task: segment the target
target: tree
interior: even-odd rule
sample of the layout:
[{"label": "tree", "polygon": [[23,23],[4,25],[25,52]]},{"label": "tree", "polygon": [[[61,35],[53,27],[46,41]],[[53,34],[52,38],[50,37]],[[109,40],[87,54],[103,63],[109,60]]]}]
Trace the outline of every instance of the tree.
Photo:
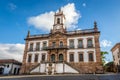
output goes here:
[{"label": "tree", "polygon": [[109,53],[105,51],[101,51],[102,60],[102,64],[105,65],[105,59],[106,59],[105,55]]},{"label": "tree", "polygon": [[113,69],[114,65],[113,60],[112,62],[107,62],[109,63],[105,64],[104,69],[105,67],[105,71],[109,72],[113,72],[115,70]]}]

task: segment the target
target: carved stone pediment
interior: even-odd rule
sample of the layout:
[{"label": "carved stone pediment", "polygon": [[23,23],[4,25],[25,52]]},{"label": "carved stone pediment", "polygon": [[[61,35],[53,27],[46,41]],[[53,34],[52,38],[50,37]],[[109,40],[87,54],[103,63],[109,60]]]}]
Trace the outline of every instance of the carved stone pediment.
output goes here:
[{"label": "carved stone pediment", "polygon": [[50,35],[49,38],[61,38],[66,37],[66,34],[60,32],[56,32],[56,33]]}]

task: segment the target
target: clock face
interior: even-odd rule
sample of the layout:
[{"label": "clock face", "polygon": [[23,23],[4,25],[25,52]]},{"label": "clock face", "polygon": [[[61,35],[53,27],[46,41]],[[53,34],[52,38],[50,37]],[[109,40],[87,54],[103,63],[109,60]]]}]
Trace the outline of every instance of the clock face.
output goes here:
[{"label": "clock face", "polygon": [[56,26],[56,29],[60,29],[60,26]]}]

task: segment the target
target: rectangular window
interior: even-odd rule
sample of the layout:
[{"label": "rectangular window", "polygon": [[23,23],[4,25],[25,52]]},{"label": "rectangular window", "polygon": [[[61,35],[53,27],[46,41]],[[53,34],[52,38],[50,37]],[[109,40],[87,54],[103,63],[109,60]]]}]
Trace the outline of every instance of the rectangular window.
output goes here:
[{"label": "rectangular window", "polygon": [[113,59],[115,62],[115,57],[113,55]]},{"label": "rectangular window", "polygon": [[69,40],[69,48],[73,49],[74,47],[74,40]]},{"label": "rectangular window", "polygon": [[92,39],[88,39],[87,41],[88,45],[87,43],[88,48],[94,47],[93,46]]},{"label": "rectangular window", "polygon": [[40,61],[45,61],[45,54],[42,54],[42,59],[41,57],[42,60]]},{"label": "rectangular window", "polygon": [[60,41],[60,47],[63,47],[63,43],[64,42]]},{"label": "rectangular window", "polygon": [[43,48],[46,48],[47,46],[47,42],[45,40],[43,43]]},{"label": "rectangular window", "polygon": [[118,57],[119,59],[120,57],[119,55],[120,55],[118,51]]},{"label": "rectangular window", "polygon": [[31,62],[32,56],[33,55],[28,55],[28,62]]},{"label": "rectangular window", "polygon": [[78,40],[78,48],[83,48],[83,40]]},{"label": "rectangular window", "polygon": [[52,42],[52,47],[55,47],[56,46],[56,42]]},{"label": "rectangular window", "polygon": [[38,62],[38,54],[35,54],[35,57],[34,62]]},{"label": "rectangular window", "polygon": [[28,50],[33,51],[33,43],[30,43],[30,49]]},{"label": "rectangular window", "polygon": [[40,42],[37,42],[36,45],[36,51],[39,51],[40,49]]},{"label": "rectangular window", "polygon": [[81,52],[79,55],[79,61],[83,61],[83,54]]},{"label": "rectangular window", "polygon": [[74,62],[74,54],[70,54],[70,62]]},{"label": "rectangular window", "polygon": [[93,61],[93,53],[89,53],[89,61]]}]

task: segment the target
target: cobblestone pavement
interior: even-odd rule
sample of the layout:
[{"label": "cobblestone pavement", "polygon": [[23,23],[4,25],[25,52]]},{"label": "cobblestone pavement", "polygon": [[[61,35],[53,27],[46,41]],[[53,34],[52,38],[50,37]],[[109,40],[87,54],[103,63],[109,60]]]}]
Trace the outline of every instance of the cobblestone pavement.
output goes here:
[{"label": "cobblestone pavement", "polygon": [[30,75],[16,76],[6,76],[0,77],[0,80],[120,80],[120,74],[99,74],[95,75],[91,74],[87,74],[83,75],[55,75],[53,76],[49,75],[51,76],[41,75]]}]

